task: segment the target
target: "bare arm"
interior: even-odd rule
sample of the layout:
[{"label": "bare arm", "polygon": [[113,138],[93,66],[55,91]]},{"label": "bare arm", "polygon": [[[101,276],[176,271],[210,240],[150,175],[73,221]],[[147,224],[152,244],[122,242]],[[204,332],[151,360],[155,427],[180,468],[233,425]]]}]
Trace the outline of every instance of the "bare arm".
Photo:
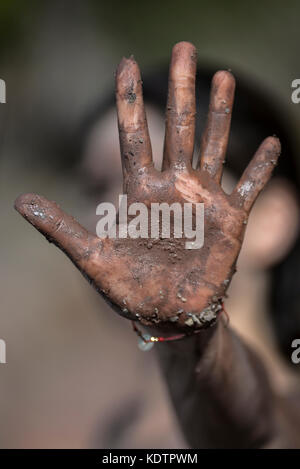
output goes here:
[{"label": "bare arm", "polygon": [[268,443],[273,437],[275,416],[274,411],[274,397],[270,388],[265,371],[262,367],[260,360],[249,350],[245,346],[235,334],[221,322],[206,331],[202,335],[181,341],[162,344],[157,349],[161,366],[167,381],[176,412],[185,435],[191,447],[201,448],[224,447],[259,447]]},{"label": "bare arm", "polygon": [[300,426],[299,415],[286,399],[276,395],[270,385],[267,372],[260,359],[221,319],[217,324],[202,334],[185,340],[165,343],[157,347],[159,361],[164,374],[179,422],[190,446],[196,448],[298,448],[300,444],[299,431]]}]

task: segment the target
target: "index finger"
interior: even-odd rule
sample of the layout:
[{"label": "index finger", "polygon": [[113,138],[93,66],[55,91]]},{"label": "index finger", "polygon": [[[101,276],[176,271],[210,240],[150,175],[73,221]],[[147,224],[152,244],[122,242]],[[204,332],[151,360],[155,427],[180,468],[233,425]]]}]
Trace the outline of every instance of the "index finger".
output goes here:
[{"label": "index finger", "polygon": [[142,83],[139,68],[132,56],[129,59],[123,58],[117,69],[116,78],[116,95],[118,119],[120,143],[123,172],[124,176],[131,175],[140,169],[152,165],[152,152],[142,94]]}]

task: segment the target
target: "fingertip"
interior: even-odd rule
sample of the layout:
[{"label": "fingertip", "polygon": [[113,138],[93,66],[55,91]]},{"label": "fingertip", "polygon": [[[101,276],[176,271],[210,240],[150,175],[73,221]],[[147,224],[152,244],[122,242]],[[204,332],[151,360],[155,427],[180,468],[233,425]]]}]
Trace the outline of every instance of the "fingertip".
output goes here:
[{"label": "fingertip", "polygon": [[259,147],[254,157],[254,161],[267,163],[268,165],[271,164],[276,167],[278,158],[281,152],[281,144],[279,139],[275,136],[270,136],[265,138]]},{"label": "fingertip", "polygon": [[22,194],[20,195],[16,198],[14,202],[14,206],[15,210],[16,210],[20,213],[21,213],[21,209],[23,205],[23,199],[25,195],[28,195],[26,194]]},{"label": "fingertip", "polygon": [[32,193],[25,193],[18,196],[14,203],[14,207],[20,214],[24,216],[25,215],[27,210],[26,210],[28,206],[32,206],[36,204],[39,199],[39,195]]},{"label": "fingertip", "polygon": [[140,78],[140,74],[138,65],[133,56],[128,57],[130,58],[123,57],[117,68],[116,73],[116,78],[117,86],[125,82],[126,83],[131,80],[137,81]]},{"label": "fingertip", "polygon": [[80,225],[73,217],[63,212],[56,203],[36,194],[29,193],[18,196],[14,204],[16,209],[29,223],[46,237],[49,241],[54,243],[76,263],[82,268],[86,268],[86,255],[89,251],[89,247],[95,238],[95,236],[89,234],[87,230]]},{"label": "fingertip", "polygon": [[138,65],[137,64],[132,54],[129,58],[123,57],[117,67],[116,71],[116,75],[117,77],[121,75],[124,71],[134,68]]},{"label": "fingertip", "polygon": [[280,155],[281,147],[279,139],[274,136],[268,136],[261,144],[245,170],[233,194],[233,200],[238,194],[238,201],[242,200],[242,204],[246,211],[250,210],[258,195],[265,186],[271,177],[273,170],[277,163],[278,157]]},{"label": "fingertip", "polygon": [[173,46],[172,52],[175,53],[179,53],[177,52],[184,53],[188,53],[192,54],[196,53],[196,48],[191,42],[187,41],[180,41]]},{"label": "fingertip", "polygon": [[266,151],[271,152],[274,156],[279,157],[279,156],[281,152],[281,144],[279,138],[275,136],[269,136],[263,141],[263,145]]},{"label": "fingertip", "polygon": [[123,57],[123,58],[118,66],[116,74],[116,90],[118,95],[123,99],[125,99],[126,103],[131,104],[135,103],[136,97],[136,93],[141,93],[141,77],[139,68],[137,63],[132,56],[128,58]]},{"label": "fingertip", "polygon": [[235,78],[233,74],[229,71],[225,70],[218,70],[214,75],[212,80],[214,84],[219,86],[224,85],[222,86],[230,87],[235,86]]},{"label": "fingertip", "polygon": [[183,41],[174,45],[172,50],[171,67],[171,75],[174,75],[174,78],[182,76],[190,76],[194,77],[196,71],[197,57],[197,52],[195,47],[192,43]]},{"label": "fingertip", "polygon": [[[224,101],[228,100],[231,102],[233,99],[235,88],[235,79],[231,72],[223,70],[220,70],[215,73],[212,80],[212,88],[215,93]],[[222,104],[231,104],[225,102]]]},{"label": "fingertip", "polygon": [[230,114],[233,105],[235,88],[235,79],[231,72],[223,70],[220,70],[215,73],[212,80],[211,103],[213,110],[223,112]]},{"label": "fingertip", "polygon": [[29,222],[36,227],[40,227],[44,226],[51,225],[56,222],[57,215],[60,211],[60,207],[54,202],[49,200],[44,197],[37,194],[31,193],[25,193],[17,197],[14,204],[15,209]]}]

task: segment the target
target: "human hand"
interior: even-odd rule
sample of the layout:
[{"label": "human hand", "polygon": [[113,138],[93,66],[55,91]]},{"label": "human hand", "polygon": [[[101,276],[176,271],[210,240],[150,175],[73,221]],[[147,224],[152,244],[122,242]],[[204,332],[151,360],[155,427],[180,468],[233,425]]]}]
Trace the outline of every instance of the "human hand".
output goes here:
[{"label": "human hand", "polygon": [[100,238],[88,232],[73,218],[62,211],[55,203],[35,194],[23,194],[16,200],[15,207],[28,221],[66,254],[84,275],[122,316],[139,321],[143,325],[169,330],[192,331],[209,325],[215,321],[222,300],[234,272],[250,210],[256,198],[269,179],[280,152],[280,143],[276,137],[268,137],[260,146],[231,195],[224,194],[220,184],[229,134],[235,84],[233,76],[228,71],[218,71],[213,78],[209,111],[206,129],[203,135],[198,169],[192,169],[195,127],[195,90],[196,52],[193,44],[182,42],[173,47],[170,71],[165,143],[162,172],[153,167],[151,147],[143,102],[140,72],[133,58],[123,59],[118,68],[116,78],[116,91],[124,190],[128,197],[128,203],[141,202],[150,208],[151,203],[204,203],[205,214],[204,227],[204,246],[200,249],[185,250],[185,238],[154,239]]}]

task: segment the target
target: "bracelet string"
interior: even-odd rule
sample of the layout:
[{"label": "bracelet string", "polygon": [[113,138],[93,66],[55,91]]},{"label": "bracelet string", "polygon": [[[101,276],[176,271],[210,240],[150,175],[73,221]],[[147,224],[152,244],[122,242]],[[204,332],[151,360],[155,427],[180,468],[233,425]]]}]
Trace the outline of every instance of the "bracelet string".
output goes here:
[{"label": "bracelet string", "polygon": [[[192,334],[183,333],[167,337],[159,336],[150,336],[149,334],[145,334],[139,329],[134,321],[131,321],[134,332],[136,333],[140,340],[139,345],[142,350],[150,350],[155,343],[160,342],[166,342],[179,340],[189,336]],[[219,317],[223,312],[226,318],[226,326],[229,322],[229,318],[228,314],[225,309],[223,301],[221,304],[222,308],[218,313]],[[197,330],[193,331],[192,335],[202,332],[202,328]]]}]

